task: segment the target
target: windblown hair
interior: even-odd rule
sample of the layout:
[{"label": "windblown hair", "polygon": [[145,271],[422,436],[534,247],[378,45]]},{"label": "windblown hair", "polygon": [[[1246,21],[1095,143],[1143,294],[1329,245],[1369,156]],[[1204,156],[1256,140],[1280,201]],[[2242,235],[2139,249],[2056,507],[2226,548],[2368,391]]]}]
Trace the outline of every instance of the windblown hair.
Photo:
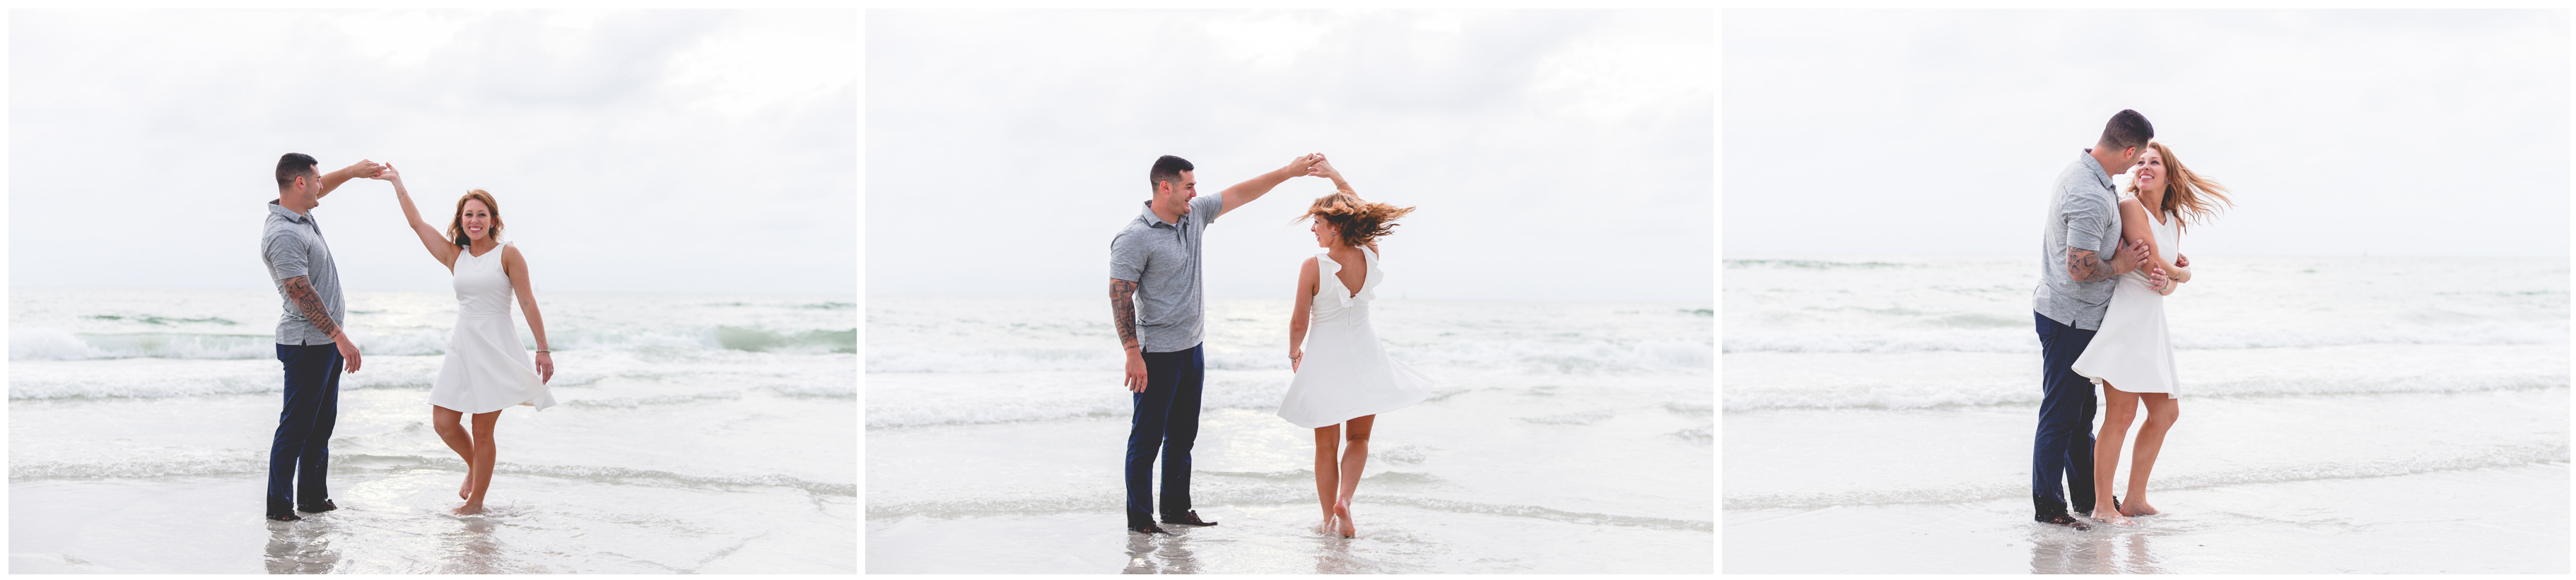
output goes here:
[{"label": "windblown hair", "polygon": [[[2147,144],[2161,156],[2163,165],[2168,175],[2158,211],[2177,224],[2178,230],[2186,229],[2189,222],[2204,222],[2217,212],[2217,203],[2233,204],[2226,194],[2229,190],[2214,180],[2187,169],[2162,141],[2152,141]],[[2134,180],[2127,190],[2134,195],[2139,191]]]},{"label": "windblown hair", "polygon": [[459,199],[456,212],[447,231],[457,246],[470,246],[470,238],[465,231],[462,221],[466,201],[481,200],[491,212],[491,222],[488,234],[490,238],[496,242],[500,240],[503,229],[501,213],[492,195],[482,189],[472,189]]},{"label": "windblown hair", "polygon": [[318,178],[319,174],[316,169],[318,162],[314,157],[300,153],[287,153],[282,156],[276,168],[276,178],[281,189],[291,186],[297,177]]},{"label": "windblown hair", "polygon": [[1396,220],[1413,212],[1413,207],[1399,208],[1390,204],[1365,201],[1350,191],[1344,190],[1315,199],[1306,214],[1298,220],[1319,219],[1335,228],[1342,243],[1354,247],[1365,247],[1378,237],[1391,234]]}]

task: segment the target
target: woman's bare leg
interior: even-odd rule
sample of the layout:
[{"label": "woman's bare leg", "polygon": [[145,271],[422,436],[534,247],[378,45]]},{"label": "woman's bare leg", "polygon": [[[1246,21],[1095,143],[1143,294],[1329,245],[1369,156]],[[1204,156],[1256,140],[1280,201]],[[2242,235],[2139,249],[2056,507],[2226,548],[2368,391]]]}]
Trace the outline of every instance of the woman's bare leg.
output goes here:
[{"label": "woman's bare leg", "polygon": [[[2093,482],[2096,505],[2091,508],[2092,518],[2123,525],[2131,522],[2122,517],[2112,494],[2112,480],[2130,428],[2135,419],[2139,398],[2138,394],[2122,391],[2105,381],[2102,386],[2106,406],[2104,420],[2098,434],[2095,449]],[[2128,502],[2132,505],[2137,501],[2133,498]]]},{"label": "woman's bare leg", "polygon": [[1355,531],[1350,512],[1350,507],[1357,485],[1361,479],[1368,452],[1368,441],[1373,424],[1374,415],[1368,415],[1348,420],[1348,442],[1342,455],[1340,469],[1339,493],[1334,512],[1339,521],[1339,531],[1345,537],[1355,537]]},{"label": "woman's bare leg", "polygon": [[2147,419],[2138,434],[2123,512],[2131,516],[2154,515],[2161,513],[2149,504],[2146,497],[2147,482],[2166,435],[2178,418],[2178,400],[2165,393],[2141,393],[2140,398],[2147,410]]},{"label": "woman's bare leg", "polygon": [[433,428],[444,443],[459,455],[466,465],[466,475],[460,483],[459,493],[460,499],[467,499],[472,485],[474,460],[473,451],[473,441],[467,430],[461,423],[464,413],[433,405]]},{"label": "woman's bare leg", "polygon": [[1314,469],[1319,502],[1323,517],[1317,531],[1327,531],[1334,517],[1334,502],[1338,488],[1338,455],[1340,439],[1340,426],[1336,424],[1314,429],[1315,435],[1315,446]]},{"label": "woman's bare leg", "polygon": [[482,512],[484,500],[487,494],[497,452],[494,433],[501,410],[473,415],[473,438],[475,459],[471,471],[471,493],[464,504],[451,512],[459,515],[469,515]]}]

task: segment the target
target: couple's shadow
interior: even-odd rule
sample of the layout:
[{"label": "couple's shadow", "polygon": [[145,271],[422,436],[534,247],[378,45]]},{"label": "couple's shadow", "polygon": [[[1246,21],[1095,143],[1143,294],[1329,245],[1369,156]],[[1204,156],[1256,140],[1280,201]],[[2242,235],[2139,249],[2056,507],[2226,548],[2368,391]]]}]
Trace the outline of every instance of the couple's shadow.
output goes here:
[{"label": "couple's shadow", "polygon": [[2159,574],[2168,572],[2150,548],[2154,535],[2132,528],[2102,529],[2110,524],[2096,524],[2095,530],[2079,531],[2051,526],[2033,531],[2030,572],[2034,574],[2108,574],[2112,573]]}]

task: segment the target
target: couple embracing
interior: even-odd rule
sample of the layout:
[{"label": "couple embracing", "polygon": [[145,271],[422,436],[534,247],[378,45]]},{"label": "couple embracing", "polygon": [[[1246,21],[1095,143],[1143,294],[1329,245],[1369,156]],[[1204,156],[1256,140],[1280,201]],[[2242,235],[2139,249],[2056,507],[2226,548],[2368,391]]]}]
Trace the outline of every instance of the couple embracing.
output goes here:
[{"label": "couple embracing", "polygon": [[1315,530],[1348,538],[1356,535],[1350,508],[1365,463],[1375,415],[1424,401],[1432,381],[1386,355],[1369,322],[1368,306],[1386,273],[1379,267],[1378,239],[1392,232],[1393,221],[1413,210],[1362,200],[1322,154],[1311,154],[1205,198],[1196,195],[1193,165],[1177,156],[1162,156],[1148,174],[1154,196],[1112,241],[1110,294],[1114,323],[1125,350],[1125,380],[1134,408],[1125,461],[1126,528],[1133,533],[1169,533],[1155,524],[1151,472],[1158,449],[1164,462],[1160,522],[1213,527],[1192,510],[1189,493],[1191,454],[1197,432],[1204,373],[1200,233],[1222,215],[1256,200],[1286,180],[1302,176],[1328,177],[1338,190],[1313,201],[1303,215],[1323,252],[1302,262],[1289,328],[1289,360],[1294,376],[1277,414],[1298,427],[1312,429],[1316,442],[1314,471],[1322,519]]},{"label": "couple embracing", "polygon": [[[2185,168],[2139,112],[2122,110],[2111,119],[2094,148],[2088,149],[2057,178],[2044,228],[2041,282],[2034,295],[2035,322],[2043,353],[2043,398],[2034,449],[2032,492],[2038,522],[2090,529],[2068,509],[2089,510],[2092,520],[2130,526],[2132,517],[2160,514],[2146,498],[2146,484],[2165,437],[2178,417],[2179,389],[2162,299],[2191,278],[2190,261],[2178,252],[2185,221],[2210,217],[2217,202],[2229,202],[2222,186]],[[2112,481],[2128,432],[2143,404],[2147,417],[2138,433],[2125,502],[2112,494]],[[2098,440],[2090,433],[2099,387],[2105,413]],[[2135,172],[2125,194],[2115,194],[2111,175]]]},{"label": "couple embracing", "polygon": [[[276,332],[276,353],[284,373],[284,406],[273,438],[265,512],[270,521],[302,520],[296,513],[338,510],[327,489],[328,446],[336,421],[340,374],[359,372],[362,360],[357,344],[347,336],[347,318],[334,258],[313,213],[321,199],[352,178],[369,178],[389,181],[410,225],[431,256],[452,272],[459,312],[441,369],[428,396],[435,433],[465,462],[467,474],[457,493],[464,503],[450,512],[465,516],[483,512],[497,451],[494,435],[501,410],[519,404],[542,409],[556,404],[546,386],[555,370],[541,317],[535,301],[524,253],[499,239],[504,228],[495,198],[483,189],[471,190],[459,199],[455,216],[443,235],[422,219],[394,166],[365,161],[325,174],[309,154],[287,153],[276,166],[278,198],[268,203],[261,248],[265,265],[285,304]],[[538,346],[531,361],[508,316],[514,295]],[[470,432],[461,422],[470,414]]]}]

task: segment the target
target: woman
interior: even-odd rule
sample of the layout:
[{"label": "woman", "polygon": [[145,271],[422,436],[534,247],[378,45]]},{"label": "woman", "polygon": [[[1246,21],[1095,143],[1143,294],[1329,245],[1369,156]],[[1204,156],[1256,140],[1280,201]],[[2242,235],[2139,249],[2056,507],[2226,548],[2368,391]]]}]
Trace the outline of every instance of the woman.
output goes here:
[{"label": "woman", "polygon": [[[2153,250],[2154,260],[2121,277],[2098,332],[2071,369],[2102,387],[2106,410],[2094,453],[2095,519],[2119,525],[2131,524],[2127,517],[2159,514],[2146,498],[2146,483],[2166,434],[2178,417],[2179,390],[2162,301],[2179,284],[2192,280],[2188,259],[2177,253],[2185,219],[2203,220],[2216,211],[2210,199],[2229,203],[2224,186],[2186,169],[2162,142],[2151,142],[2130,172],[2134,175],[2127,194],[2120,199],[2123,239],[2142,240]],[[2123,444],[2140,404],[2146,406],[2148,418],[2138,435],[2125,504],[2112,495],[2112,481]],[[2149,267],[2163,270],[2170,281],[2161,289],[2151,289],[2145,273]]]},{"label": "woman", "polygon": [[[1309,174],[1330,177],[1339,191],[1316,200],[1302,219],[1312,219],[1317,245],[1327,250],[1303,262],[1290,323],[1290,358],[1294,375],[1278,414],[1296,426],[1314,429],[1316,489],[1324,518],[1317,531],[1355,537],[1349,506],[1367,458],[1368,442],[1375,415],[1412,405],[1426,399],[1432,381],[1386,355],[1368,321],[1368,305],[1386,273],[1379,268],[1376,239],[1391,233],[1392,221],[1410,213],[1412,209],[1362,201],[1328,162],[1318,162]],[[1316,356],[1315,367],[1302,366],[1308,346]],[[1348,423],[1348,446],[1341,446],[1344,422]]]},{"label": "woman", "polygon": [[[461,198],[445,237],[425,222],[414,206],[397,171],[388,163],[376,178],[390,181],[410,224],[431,255],[451,271],[460,309],[443,365],[430,393],[433,425],[442,440],[466,462],[468,474],[458,493],[465,503],[450,512],[459,516],[482,513],[497,453],[494,433],[501,409],[526,404],[540,410],[556,404],[546,386],[554,369],[541,317],[532,292],[524,256],[513,245],[497,242],[504,227],[493,196],[480,189],[470,191]],[[507,316],[514,293],[538,346],[532,363]],[[471,434],[460,423],[462,416],[472,414]]]}]

